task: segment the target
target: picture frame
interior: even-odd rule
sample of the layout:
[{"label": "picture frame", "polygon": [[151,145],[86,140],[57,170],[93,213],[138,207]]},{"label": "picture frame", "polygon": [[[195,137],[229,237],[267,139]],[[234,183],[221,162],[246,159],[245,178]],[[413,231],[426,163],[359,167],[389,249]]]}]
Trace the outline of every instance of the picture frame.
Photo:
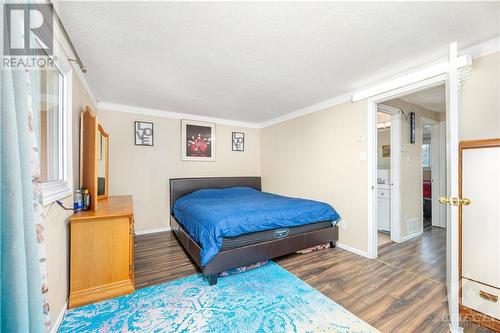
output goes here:
[{"label": "picture frame", "polygon": [[385,157],[390,157],[390,145],[382,145],[382,157],[387,158]]},{"label": "picture frame", "polygon": [[135,145],[140,146],[153,146],[154,144],[154,125],[152,122],[136,121],[134,123],[134,127]]},{"label": "picture frame", "polygon": [[181,120],[181,159],[184,161],[205,161],[210,162],[216,160],[216,127],[215,123],[203,122],[199,121]]},{"label": "picture frame", "polygon": [[235,151],[244,152],[245,148],[245,133],[241,132],[232,132],[232,151]]},{"label": "picture frame", "polygon": [[416,142],[416,119],[415,112],[410,112],[409,117],[410,115],[410,143],[413,144]]}]

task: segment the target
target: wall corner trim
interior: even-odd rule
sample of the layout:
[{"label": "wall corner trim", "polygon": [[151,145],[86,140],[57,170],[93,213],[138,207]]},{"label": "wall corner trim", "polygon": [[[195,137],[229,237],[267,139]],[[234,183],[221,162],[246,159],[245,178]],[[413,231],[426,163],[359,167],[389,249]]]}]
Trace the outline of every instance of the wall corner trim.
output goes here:
[{"label": "wall corner trim", "polygon": [[80,68],[73,62],[70,62],[73,70],[76,74],[95,106],[99,105],[96,99],[84,73],[82,73]]},{"label": "wall corner trim", "polygon": [[336,242],[336,246],[344,250],[348,251],[366,258],[371,259],[367,251],[363,251],[358,249],[344,244],[339,242]]},{"label": "wall corner trim", "polygon": [[67,311],[68,307],[68,300],[66,300],[66,302],[60,311],[60,312],[55,322],[53,323],[52,323],[50,332],[53,333],[57,333],[65,315]]}]

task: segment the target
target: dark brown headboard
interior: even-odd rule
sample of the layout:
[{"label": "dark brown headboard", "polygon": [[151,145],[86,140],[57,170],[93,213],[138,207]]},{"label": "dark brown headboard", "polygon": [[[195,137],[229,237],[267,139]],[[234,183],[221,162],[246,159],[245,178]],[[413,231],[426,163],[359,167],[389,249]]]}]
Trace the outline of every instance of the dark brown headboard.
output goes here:
[{"label": "dark brown headboard", "polygon": [[170,206],[171,214],[173,211],[173,207],[177,199],[181,197],[197,190],[213,188],[214,189],[219,189],[233,187],[250,187],[255,189],[261,191],[261,177],[208,177],[204,178],[176,178],[170,179]]}]

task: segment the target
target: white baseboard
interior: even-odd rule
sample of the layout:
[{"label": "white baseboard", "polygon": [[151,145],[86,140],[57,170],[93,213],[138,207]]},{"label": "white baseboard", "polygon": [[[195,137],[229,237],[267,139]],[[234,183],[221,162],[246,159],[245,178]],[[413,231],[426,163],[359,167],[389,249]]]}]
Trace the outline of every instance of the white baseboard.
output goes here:
[{"label": "white baseboard", "polygon": [[66,301],[65,305],[64,305],[59,314],[55,322],[51,325],[52,327],[50,332],[53,333],[57,333],[58,330],[63,320],[63,319],[68,307],[68,301]]},{"label": "white baseboard", "polygon": [[340,243],[341,242],[336,242],[336,246],[337,246],[342,249],[353,253],[367,258],[370,258],[368,254],[368,252],[360,250],[344,244]]},{"label": "white baseboard", "polygon": [[419,231],[419,232],[414,233],[401,238],[400,241],[400,243],[404,242],[417,237],[422,235],[423,233],[423,231]]},{"label": "white baseboard", "polygon": [[145,230],[135,231],[135,234],[138,235],[142,235],[156,233],[168,231],[172,230],[171,229],[170,227],[165,227],[161,228],[147,229]]}]

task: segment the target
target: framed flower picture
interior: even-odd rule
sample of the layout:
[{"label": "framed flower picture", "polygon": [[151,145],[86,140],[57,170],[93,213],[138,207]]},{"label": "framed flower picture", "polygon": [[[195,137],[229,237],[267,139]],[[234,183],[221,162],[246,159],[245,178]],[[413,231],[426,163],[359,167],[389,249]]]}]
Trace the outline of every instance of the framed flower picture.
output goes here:
[{"label": "framed flower picture", "polygon": [[201,122],[197,121],[181,120],[181,142],[182,160],[187,161],[215,161],[215,146],[216,142],[215,137],[215,124],[213,123]]}]

